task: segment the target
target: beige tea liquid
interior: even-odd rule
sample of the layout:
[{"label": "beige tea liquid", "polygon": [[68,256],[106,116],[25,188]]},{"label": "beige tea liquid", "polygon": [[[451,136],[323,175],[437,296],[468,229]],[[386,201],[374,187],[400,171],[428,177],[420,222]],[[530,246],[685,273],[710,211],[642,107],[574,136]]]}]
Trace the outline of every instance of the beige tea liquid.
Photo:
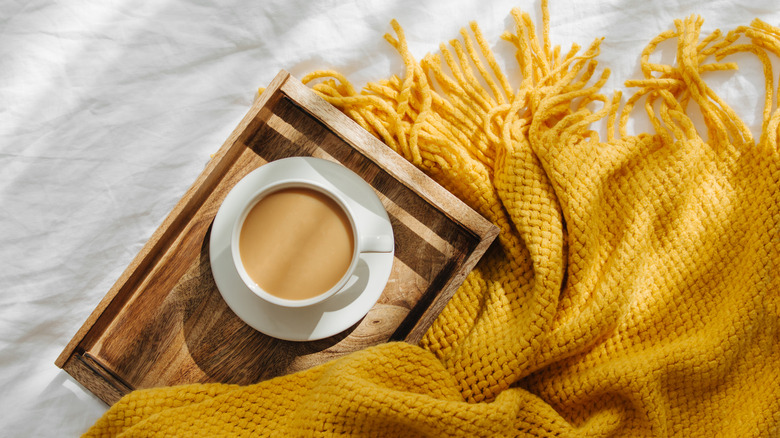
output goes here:
[{"label": "beige tea liquid", "polygon": [[239,253],[245,269],[251,278],[265,291],[280,298],[295,300],[308,299],[325,293],[338,283],[348,269],[352,261],[355,242],[349,219],[343,209],[330,197],[313,189],[303,188],[287,188],[268,194],[251,208],[243,224],[239,237]]}]

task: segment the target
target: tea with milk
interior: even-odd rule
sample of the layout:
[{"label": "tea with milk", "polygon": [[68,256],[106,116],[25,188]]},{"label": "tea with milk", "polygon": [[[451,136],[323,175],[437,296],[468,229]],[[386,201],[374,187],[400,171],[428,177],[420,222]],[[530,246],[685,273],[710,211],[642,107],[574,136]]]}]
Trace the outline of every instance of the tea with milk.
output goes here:
[{"label": "tea with milk", "polygon": [[330,197],[314,189],[297,187],[282,189],[266,195],[249,210],[239,234],[239,250],[241,260],[247,273],[265,291],[280,298],[298,300],[308,299],[325,293],[338,283],[347,271],[353,259],[355,246],[353,229],[346,213],[339,204]]}]

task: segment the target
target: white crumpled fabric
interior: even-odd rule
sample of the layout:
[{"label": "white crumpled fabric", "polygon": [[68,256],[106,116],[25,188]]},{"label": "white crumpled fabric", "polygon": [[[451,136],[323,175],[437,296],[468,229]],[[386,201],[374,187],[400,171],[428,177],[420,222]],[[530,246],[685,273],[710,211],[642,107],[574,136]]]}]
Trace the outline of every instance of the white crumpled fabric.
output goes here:
[{"label": "white crumpled fabric", "polygon": [[[403,72],[401,60],[382,36],[391,30],[390,20],[396,17],[405,29],[411,50],[418,59],[457,36],[460,28],[475,19],[515,82],[519,85],[512,47],[498,38],[504,30],[512,30],[511,7],[527,9],[541,26],[540,3],[532,1],[419,1],[329,1],[281,0],[208,2],[180,0],[135,1],[37,0],[3,0],[0,4],[0,390],[0,436],[75,436],[85,431],[108,407],[54,365],[54,360],[108,290],[250,107],[258,87],[267,85],[281,68],[300,78],[312,70],[334,68],[359,84]],[[757,18],[780,26],[780,5],[776,0],[656,1],[644,0],[554,1],[550,8],[552,41],[568,49],[573,41],[585,47],[596,37],[605,36],[599,65],[613,70],[606,92],[639,75],[639,56],[644,45],[659,33],[673,27],[673,20],[696,12],[705,18],[704,30],[728,30]],[[758,133],[764,91],[759,61],[746,59],[740,72],[712,73],[712,86]],[[672,59],[675,50],[665,50],[660,56]],[[647,124],[637,123],[632,130],[646,129]]]}]

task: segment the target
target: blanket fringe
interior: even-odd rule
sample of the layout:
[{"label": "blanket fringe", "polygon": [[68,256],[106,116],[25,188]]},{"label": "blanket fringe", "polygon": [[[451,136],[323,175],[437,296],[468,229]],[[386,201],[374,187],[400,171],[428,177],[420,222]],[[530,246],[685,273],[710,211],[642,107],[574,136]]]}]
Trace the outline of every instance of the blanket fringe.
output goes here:
[{"label": "blanket fringe", "polygon": [[[640,88],[637,92],[629,98],[620,116],[619,128],[621,137],[627,136],[626,124],[632,110],[642,97],[646,97],[644,106],[650,120],[665,144],[671,144],[676,140],[703,139],[686,112],[689,103],[693,102],[700,108],[706,128],[707,142],[716,147],[731,145],[738,148],[757,147],[777,152],[778,128],[780,113],[777,108],[777,88],[774,83],[771,63],[768,52],[780,57],[780,30],[757,19],[749,26],[741,26],[724,35],[719,29],[700,40],[702,17],[692,16],[684,20],[675,20],[675,29],[660,34],[647,45],[642,54],[641,65],[644,79],[626,81],[626,86]],[[702,74],[707,72],[738,69],[737,63],[721,62],[725,57],[739,52],[747,52],[756,55],[762,64],[765,81],[765,93],[761,137],[756,144],[747,125],[726,102],[721,99],[703,80]],[[677,65],[656,64],[649,61],[650,56],[662,42],[677,38]],[[750,38],[752,44],[736,44],[742,36]],[[706,63],[713,56],[717,62]]]},{"label": "blanket fringe", "polygon": [[[530,135],[562,135],[565,140],[580,135],[598,142],[598,132],[586,130],[590,124],[608,115],[609,139],[613,138],[619,93],[610,99],[599,93],[610,72],[604,70],[594,84],[588,85],[596,71],[600,40],[596,40],[583,54],[577,55],[581,48],[575,44],[565,55],[559,47],[551,47],[549,35],[549,17],[547,5],[543,2],[543,37],[540,43],[530,16],[517,9],[512,10],[517,29],[516,34],[506,33],[501,37],[516,46],[516,58],[522,73],[522,81],[518,89],[513,89],[476,23],[461,31],[461,39],[451,40],[449,46],[441,45],[439,54],[428,54],[418,63],[409,51],[402,28],[395,20],[391,23],[396,36],[384,36],[402,57],[405,67],[404,77],[370,83],[359,93],[342,75],[333,71],[316,71],[302,78],[304,83],[325,79],[311,86],[314,90],[400,154],[435,177],[459,167],[465,163],[492,177],[495,167],[496,154],[512,147],[519,137]],[[590,103],[603,102],[603,108],[594,113],[589,109]]]},{"label": "blanket fringe", "polygon": [[[701,110],[709,143],[743,148],[755,145],[777,152],[780,115],[777,106],[777,90],[768,53],[780,56],[780,30],[757,19],[748,26],[742,26],[724,34],[718,29],[701,39],[702,18],[696,15],[675,22],[675,28],[658,35],[644,49],[641,59],[643,78],[627,81],[625,86],[638,88],[618,114],[619,91],[608,97],[598,93],[610,73],[606,68],[592,85],[587,85],[594,75],[601,40],[597,40],[581,55],[576,44],[564,55],[559,46],[550,47],[548,5],[542,4],[544,29],[540,43],[530,16],[515,8],[512,13],[517,29],[516,33],[503,33],[502,38],[514,45],[522,77],[519,89],[513,89],[476,23],[461,31],[461,38],[440,46],[440,54],[429,54],[418,63],[409,51],[401,26],[393,19],[392,26],[397,37],[385,36],[402,57],[405,65],[404,77],[369,84],[360,93],[341,75],[333,71],[315,71],[302,79],[306,83],[322,78],[326,80],[313,86],[314,90],[413,163],[425,169],[449,169],[462,158],[467,157],[492,171],[497,151],[525,135],[563,136],[558,141],[564,145],[574,137],[599,142],[598,132],[585,129],[606,116],[607,141],[628,136],[626,124],[632,111],[642,98],[649,119],[665,144],[672,144],[676,140],[703,138],[686,112],[689,103],[694,102]],[[702,75],[708,72],[738,69],[736,63],[720,61],[738,52],[753,53],[764,66],[765,94],[761,137],[756,144],[746,123],[705,82]],[[677,38],[676,65],[651,63],[649,57],[663,41]],[[596,100],[604,105],[593,113],[587,107]],[[750,44],[736,44],[741,37],[750,38]]]}]

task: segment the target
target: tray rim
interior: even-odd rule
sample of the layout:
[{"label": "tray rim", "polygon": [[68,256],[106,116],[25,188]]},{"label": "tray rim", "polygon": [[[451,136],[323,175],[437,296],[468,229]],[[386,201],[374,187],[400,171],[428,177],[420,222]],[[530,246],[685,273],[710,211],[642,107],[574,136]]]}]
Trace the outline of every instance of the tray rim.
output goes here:
[{"label": "tray rim", "polygon": [[[55,365],[63,369],[79,381],[75,374],[83,375],[91,370],[97,379],[108,380],[102,384],[127,387],[125,383],[97,370],[87,362],[79,363],[73,355],[90,354],[81,347],[90,335],[102,333],[106,328],[101,326],[101,316],[120,309],[146,275],[148,268],[158,262],[165,247],[176,239],[185,224],[242,152],[247,133],[251,133],[250,125],[266,123],[272,112],[263,110],[272,98],[286,97],[369,160],[374,162],[401,184],[414,192],[437,210],[478,238],[478,242],[457,270],[447,280],[402,340],[416,345],[432,322],[438,315],[463,281],[498,235],[498,228],[416,167],[387,146],[286,71],[282,69],[260,95],[219,149],[100,301],[55,360]],[[113,393],[108,398],[117,399]]]}]

